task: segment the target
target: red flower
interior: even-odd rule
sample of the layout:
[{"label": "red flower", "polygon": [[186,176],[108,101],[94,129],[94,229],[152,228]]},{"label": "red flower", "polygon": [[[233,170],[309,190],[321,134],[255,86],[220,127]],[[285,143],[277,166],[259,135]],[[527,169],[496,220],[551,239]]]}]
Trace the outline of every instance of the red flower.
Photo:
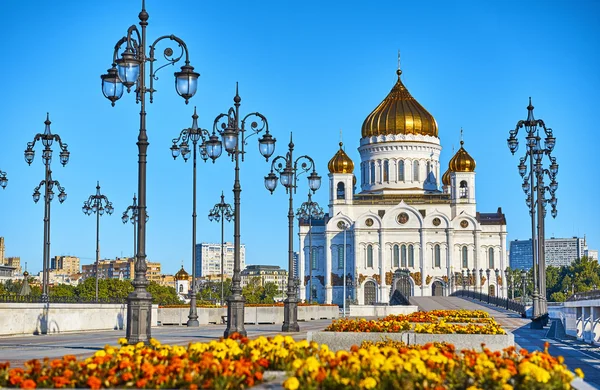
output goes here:
[{"label": "red flower", "polygon": [[33,380],[29,379],[26,380],[22,382],[20,387],[24,389],[34,389],[37,387],[35,382]]},{"label": "red flower", "polygon": [[102,383],[100,379],[94,376],[90,376],[87,381],[87,385],[92,389],[98,389],[101,387]]}]

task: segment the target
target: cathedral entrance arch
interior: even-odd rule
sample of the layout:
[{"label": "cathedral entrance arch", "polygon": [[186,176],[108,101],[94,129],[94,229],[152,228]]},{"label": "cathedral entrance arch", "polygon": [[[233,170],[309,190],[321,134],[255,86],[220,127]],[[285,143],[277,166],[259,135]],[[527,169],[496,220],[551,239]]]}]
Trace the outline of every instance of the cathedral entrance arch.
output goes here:
[{"label": "cathedral entrance arch", "polygon": [[444,288],[442,282],[438,281],[434,281],[432,285],[432,296],[443,296],[444,294],[443,292]]},{"label": "cathedral entrance arch", "polygon": [[376,301],[376,286],[375,282],[371,281],[367,281],[364,285],[364,304],[367,305],[374,305]]}]

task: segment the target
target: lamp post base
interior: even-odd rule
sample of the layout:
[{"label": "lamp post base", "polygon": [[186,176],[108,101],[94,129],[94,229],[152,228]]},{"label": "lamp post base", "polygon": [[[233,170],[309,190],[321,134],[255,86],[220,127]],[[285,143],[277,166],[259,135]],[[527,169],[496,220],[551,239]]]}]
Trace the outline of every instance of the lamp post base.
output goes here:
[{"label": "lamp post base", "polygon": [[544,326],[543,319],[542,317],[536,317],[538,318],[533,318],[530,324],[530,329],[543,329]]},{"label": "lamp post base", "polygon": [[243,337],[247,337],[247,333],[244,326],[244,308],[245,298],[240,294],[235,294],[227,297],[227,327],[224,333],[224,337],[228,338],[235,333],[239,334]]},{"label": "lamp post base", "polygon": [[151,336],[152,295],[145,290],[145,289],[140,291],[134,291],[130,293],[127,299],[127,325],[126,336],[128,344],[136,344],[141,341],[145,344],[149,344]]},{"label": "lamp post base", "polygon": [[188,317],[187,326],[188,327],[199,327],[199,323],[198,319],[196,303],[196,294],[193,290],[192,293],[190,300],[190,309]]},{"label": "lamp post base", "polygon": [[298,301],[294,296],[293,298],[288,296],[288,297],[284,302],[284,322],[282,328],[282,332],[299,332],[300,330],[297,320],[298,306]]}]

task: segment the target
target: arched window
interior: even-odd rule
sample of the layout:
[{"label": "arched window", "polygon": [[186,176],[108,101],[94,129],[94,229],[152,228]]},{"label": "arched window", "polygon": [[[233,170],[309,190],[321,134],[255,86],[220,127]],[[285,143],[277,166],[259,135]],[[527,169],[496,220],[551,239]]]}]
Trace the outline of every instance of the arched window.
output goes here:
[{"label": "arched window", "polygon": [[415,161],[417,160],[413,161],[413,181],[419,181],[419,161]]},{"label": "arched window", "polygon": [[408,266],[410,267],[414,267],[414,247],[412,244],[408,246]]},{"label": "arched window", "polygon": [[436,244],[434,248],[434,267],[441,268],[441,254],[440,245],[438,244]]},{"label": "arched window", "polygon": [[400,160],[398,163],[398,181],[405,181],[405,164],[403,160]]},{"label": "arched window", "polygon": [[182,293],[183,293],[183,286],[181,283],[179,286],[179,292]]},{"label": "arched window", "polygon": [[375,170],[375,163],[376,162],[372,161],[370,163],[370,184],[375,184],[376,179]]},{"label": "arched window", "polygon": [[312,289],[312,299],[317,299],[317,286],[313,284]]},{"label": "arched window", "polygon": [[345,186],[343,182],[339,182],[337,185],[337,199],[345,199]]},{"label": "arched window", "polygon": [[468,185],[466,181],[464,180],[462,181],[461,181],[459,186],[460,190],[460,198],[468,198]]},{"label": "arched window", "polygon": [[314,248],[313,246],[311,256],[311,265],[313,270],[316,270],[318,267],[318,248]]},{"label": "arched window", "polygon": [[364,185],[366,182],[366,172],[367,166],[365,162],[361,162],[361,185]]},{"label": "arched window", "polygon": [[462,249],[462,268],[464,268],[468,269],[468,250],[467,246],[463,246]]},{"label": "arched window", "polygon": [[385,160],[383,164],[383,181],[385,182],[389,182],[389,164],[388,160]]},{"label": "arched window", "polygon": [[431,162],[429,161],[427,161],[426,166],[426,177],[428,177],[430,172],[431,172]]},{"label": "arched window", "polygon": [[398,245],[394,245],[393,248],[393,267],[395,268],[399,268],[399,247]]},{"label": "arched window", "polygon": [[372,268],[373,266],[373,246],[369,244],[367,247],[367,255],[366,266]]},{"label": "arched window", "polygon": [[407,258],[406,245],[402,245],[401,248],[401,265],[403,268],[407,266]]},{"label": "arched window", "polygon": [[344,265],[344,250],[343,246],[338,246],[338,267],[339,269],[343,269]]},{"label": "arched window", "polygon": [[494,261],[494,250],[493,248],[489,248],[488,250],[489,268],[493,270],[495,268]]}]

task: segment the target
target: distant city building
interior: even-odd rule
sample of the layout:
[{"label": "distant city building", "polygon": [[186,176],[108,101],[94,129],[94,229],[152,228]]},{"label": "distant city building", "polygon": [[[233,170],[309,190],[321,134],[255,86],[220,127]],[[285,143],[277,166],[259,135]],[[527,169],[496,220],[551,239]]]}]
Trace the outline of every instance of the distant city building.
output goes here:
[{"label": "distant city building", "polygon": [[10,266],[6,265],[0,265],[0,282],[6,282],[4,281],[9,280],[13,279],[16,275],[16,271],[15,267]]},{"label": "distant city building", "polygon": [[532,240],[531,239],[527,240],[514,240],[510,242],[509,257],[509,263],[511,269],[522,269],[529,270],[532,266],[533,261],[532,250]]},{"label": "distant city building", "polygon": [[241,284],[243,288],[249,283],[252,278],[260,278],[260,285],[262,286],[266,283],[271,282],[276,284],[281,292],[285,292],[287,288],[288,271],[280,268],[279,266],[267,265],[248,265],[241,273]]},{"label": "distant city building", "polygon": [[[74,286],[78,285],[83,276],[83,274],[77,272],[75,273],[68,273],[62,270],[50,269],[48,273],[49,280],[49,284],[51,285],[66,284]],[[40,278],[41,278],[41,273],[39,274]]]},{"label": "distant city building", "polygon": [[592,250],[588,249],[587,251],[586,249],[586,255],[589,259],[593,259],[598,260],[599,258],[599,251],[597,250]]},{"label": "distant city building", "polygon": [[[598,258],[598,250],[588,250],[585,238],[571,237],[573,238],[556,238],[552,237],[545,240],[545,256],[546,266],[553,266],[555,267],[568,266],[575,260],[585,256]],[[532,246],[531,239],[527,240],[515,240],[510,242],[510,249],[509,253],[510,267],[514,269],[530,269],[532,265]]]},{"label": "distant city building", "polygon": [[546,265],[558,267],[570,265],[573,261],[582,257],[585,255],[585,251],[587,247],[585,243],[585,238],[571,237],[573,238],[555,238],[554,237],[545,240],[545,253]]},{"label": "distant city building", "polygon": [[5,248],[5,246],[4,237],[0,237],[0,264],[4,264]]},{"label": "distant city building", "polygon": [[75,274],[80,272],[80,258],[73,256],[56,256],[51,259],[50,269],[53,270],[61,271],[65,274]]},{"label": "distant city building", "polygon": [[[200,244],[196,244],[196,264],[195,271],[196,277],[202,277],[210,275],[221,275],[221,243],[202,243]],[[223,266],[225,276],[230,278],[233,274],[234,264],[234,244],[229,242],[223,243],[224,262]],[[245,245],[241,243],[240,264],[240,269],[245,269]]]},{"label": "distant city building", "polygon": [[14,267],[15,269],[16,274],[21,275],[21,262],[20,257],[5,257],[4,260],[3,264],[9,266]]},{"label": "distant city building", "polygon": [[[104,259],[99,261],[98,270],[98,279],[117,279],[132,280],[135,276],[135,259],[130,257],[125,258],[117,258],[113,260]],[[147,265],[146,277],[150,281],[160,283],[162,279],[161,270],[161,264],[158,262],[154,262],[146,261]],[[95,263],[82,265],[82,273],[84,278],[93,277],[94,273]]]}]

